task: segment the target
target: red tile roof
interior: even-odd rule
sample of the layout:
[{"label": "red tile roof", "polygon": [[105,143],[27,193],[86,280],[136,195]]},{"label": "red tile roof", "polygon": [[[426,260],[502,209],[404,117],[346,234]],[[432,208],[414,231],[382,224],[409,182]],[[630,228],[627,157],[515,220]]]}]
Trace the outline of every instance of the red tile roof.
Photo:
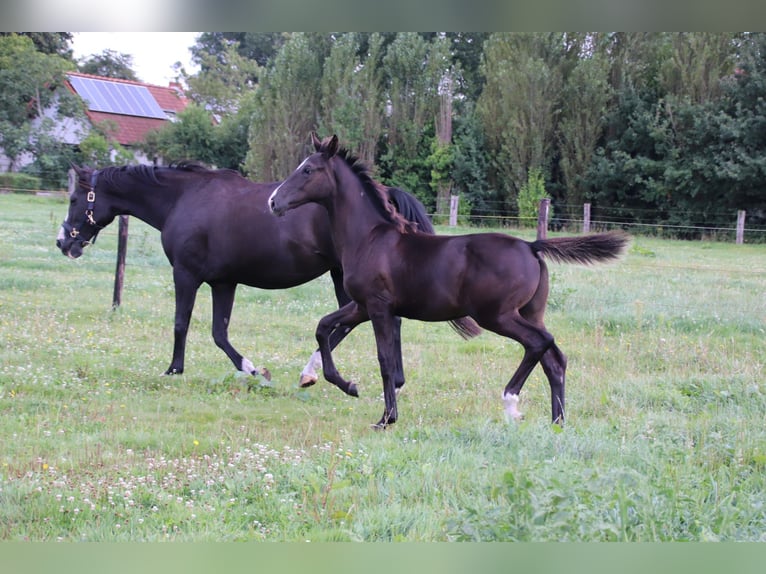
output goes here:
[{"label": "red tile roof", "polygon": [[[151,130],[161,128],[168,120],[87,110],[86,113],[91,122],[95,125],[105,122],[110,122],[107,126],[112,127],[107,131],[122,145],[130,145],[143,140],[145,135]],[[178,84],[172,84],[166,87],[132,81],[109,78],[80,73],[70,72],[68,75],[119,83],[124,83],[138,85],[146,87],[155,99],[162,110],[173,115],[185,109],[189,103]],[[76,93],[76,91],[71,84],[67,83],[69,89]]]}]

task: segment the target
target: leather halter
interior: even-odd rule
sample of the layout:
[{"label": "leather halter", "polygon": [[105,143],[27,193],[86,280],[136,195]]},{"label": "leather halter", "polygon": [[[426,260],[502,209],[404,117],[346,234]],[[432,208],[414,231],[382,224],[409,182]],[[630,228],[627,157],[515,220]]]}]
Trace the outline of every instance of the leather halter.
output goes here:
[{"label": "leather halter", "polygon": [[[91,175],[91,179],[90,184],[79,183],[87,192],[86,198],[87,204],[85,212],[86,223],[96,228],[96,230],[90,240],[83,240],[81,244],[86,245],[95,243],[98,233],[104,227],[97,224],[93,215],[96,198],[95,192],[99,170],[94,170]],[[72,239],[77,239],[82,231],[65,220],[62,225],[64,229]]]}]

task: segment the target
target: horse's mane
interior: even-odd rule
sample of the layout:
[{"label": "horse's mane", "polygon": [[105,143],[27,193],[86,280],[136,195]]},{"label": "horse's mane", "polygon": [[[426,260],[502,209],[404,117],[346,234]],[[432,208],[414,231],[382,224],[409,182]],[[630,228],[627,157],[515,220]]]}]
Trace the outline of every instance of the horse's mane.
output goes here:
[{"label": "horse's mane", "polygon": [[129,175],[141,181],[159,186],[162,183],[158,180],[157,173],[162,170],[172,170],[193,173],[207,173],[211,174],[224,173],[228,173],[240,175],[237,171],[229,169],[214,169],[207,166],[201,162],[194,160],[183,160],[185,161],[174,162],[167,166],[158,166],[141,164],[136,165],[111,166],[99,170],[99,177],[104,179],[108,184],[118,187],[119,183],[118,178]]},{"label": "horse's mane", "polygon": [[[340,157],[358,178],[377,210],[403,233],[412,233],[418,231],[432,231],[433,227],[425,212],[424,206],[413,196],[398,188],[389,188],[374,179],[368,164],[345,148],[339,148],[335,156]],[[327,140],[325,140],[318,151],[325,151]]]}]

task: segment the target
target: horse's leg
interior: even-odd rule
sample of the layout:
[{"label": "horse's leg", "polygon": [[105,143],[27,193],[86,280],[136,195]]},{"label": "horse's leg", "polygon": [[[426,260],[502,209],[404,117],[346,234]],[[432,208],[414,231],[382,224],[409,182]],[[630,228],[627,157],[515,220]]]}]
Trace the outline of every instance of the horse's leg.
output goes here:
[{"label": "horse's leg", "polygon": [[[309,360],[302,370],[299,383],[300,387],[307,387],[311,386],[317,382],[318,376],[317,372],[322,369],[321,355],[318,349],[311,356]],[[351,301],[343,286],[343,275],[342,268],[338,267],[330,268],[330,273],[338,306],[340,309]],[[335,330],[330,333],[330,348],[334,349],[354,327],[341,330]]]},{"label": "horse's leg", "polygon": [[168,375],[184,373],[185,346],[190,322],[198,288],[201,282],[189,274],[174,267],[173,273],[175,288],[175,313],[173,354],[170,366],[164,373]]},{"label": "horse's leg", "polygon": [[[311,386],[317,382],[318,378],[317,371],[322,369],[321,353],[318,349],[311,356],[308,362],[301,372],[300,386],[305,388]],[[397,356],[399,359],[396,365],[395,378],[395,386],[398,391],[404,386],[405,382],[403,367],[401,360],[401,317],[395,317],[395,339],[397,347]],[[346,326],[332,330],[330,334],[330,349],[334,350],[341,341],[353,330],[354,326]]]},{"label": "horse's leg", "polygon": [[270,380],[272,375],[265,367],[255,367],[250,360],[239,353],[231,344],[228,337],[228,327],[230,323],[235,296],[237,284],[226,283],[211,285],[213,315],[212,320],[212,336],[216,345],[225,352],[236,368],[254,376],[261,375]]},{"label": "horse's leg", "polygon": [[324,317],[319,321],[316,331],[316,336],[321,356],[324,377],[329,382],[337,386],[346,393],[353,396],[358,396],[357,386],[352,382],[346,381],[339,373],[332,357],[332,334],[339,330],[343,335],[359,324],[370,319],[365,310],[353,301],[340,309]]},{"label": "horse's leg", "polygon": [[386,309],[381,309],[370,312],[370,318],[373,325],[383,386],[385,408],[382,418],[372,427],[382,429],[395,422],[398,416],[396,400],[397,380],[404,377],[399,374],[402,370],[400,331],[401,319],[393,315]]},{"label": "horse's leg", "polygon": [[[541,358],[540,361],[549,383],[551,389],[552,419],[554,423],[561,425],[564,421],[565,391],[565,376],[567,364],[567,358],[554,342]],[[540,277],[537,289],[533,297],[519,312],[522,316],[537,327],[545,330],[543,319],[549,291],[549,273],[544,260],[539,260],[540,268]]]},{"label": "horse's leg", "polygon": [[514,311],[514,313],[488,320],[482,320],[475,318],[482,327],[517,341],[524,347],[524,354],[522,360],[504,390],[503,397],[506,412],[509,417],[517,420],[522,417],[522,413],[518,411],[519,394],[528,377],[537,364],[554,344],[554,338],[548,331],[533,324]]},{"label": "horse's leg", "polygon": [[[317,382],[318,378],[317,372],[322,369],[321,352],[317,349],[311,356],[301,372],[299,384],[303,388],[311,386]],[[334,287],[336,298],[340,308],[352,301],[343,288],[343,276],[341,268],[332,268],[330,272]],[[330,349],[334,350],[341,341],[353,330],[354,326],[348,326],[341,329],[335,329],[330,332]],[[401,389],[405,382],[401,361],[399,361],[395,383],[397,389]],[[401,339],[400,334],[401,322],[401,318],[396,317],[396,339],[399,350],[398,356],[401,357]]]},{"label": "horse's leg", "polygon": [[553,422],[560,425],[564,423],[565,389],[565,376],[567,364],[567,358],[555,343],[554,343],[541,359],[541,364],[548,379],[551,388],[552,418]]}]

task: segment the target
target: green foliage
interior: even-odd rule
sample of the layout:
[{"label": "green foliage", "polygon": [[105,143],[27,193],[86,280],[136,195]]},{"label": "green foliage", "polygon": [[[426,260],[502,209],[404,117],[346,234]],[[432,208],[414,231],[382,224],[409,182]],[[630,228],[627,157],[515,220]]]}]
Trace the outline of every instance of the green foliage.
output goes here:
[{"label": "green foliage", "polygon": [[191,104],[177,114],[177,121],[168,124],[161,129],[151,133],[143,147],[149,154],[162,156],[166,163],[190,159],[199,161],[214,165],[217,159],[215,129],[212,118],[209,112],[199,105]]},{"label": "green foliage", "polygon": [[107,49],[102,52],[82,59],[79,64],[79,71],[85,73],[105,77],[135,81],[139,80],[132,68],[133,65],[132,56],[128,54],[120,53],[110,49]]},{"label": "green foliage", "polygon": [[41,190],[41,183],[40,178],[26,174],[20,173],[0,173],[0,190],[7,191]]},{"label": "green foliage", "polygon": [[[520,189],[517,198],[517,204],[520,224],[524,227],[535,226],[537,221],[539,210],[540,200],[550,198],[545,189],[545,180],[541,168],[530,169],[527,181]],[[549,219],[552,218],[553,210],[551,206],[549,209]]]}]

